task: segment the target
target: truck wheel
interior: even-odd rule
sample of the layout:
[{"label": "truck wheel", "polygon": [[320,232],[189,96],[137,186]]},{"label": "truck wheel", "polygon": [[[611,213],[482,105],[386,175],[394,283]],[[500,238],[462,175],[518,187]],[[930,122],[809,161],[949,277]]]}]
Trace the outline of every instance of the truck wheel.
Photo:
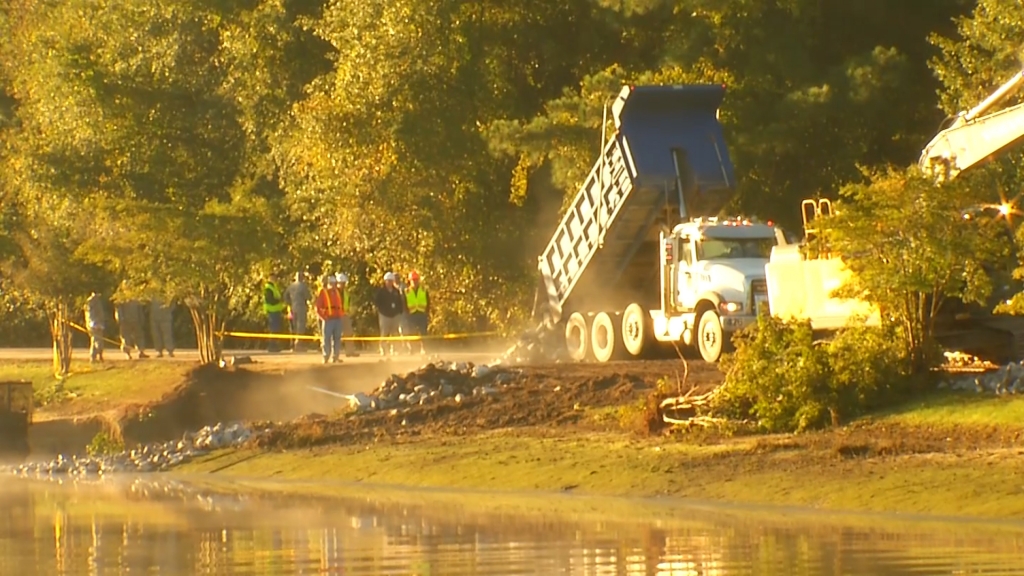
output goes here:
[{"label": "truck wheel", "polygon": [[594,356],[598,362],[606,362],[610,360],[614,357],[617,346],[618,331],[615,326],[614,322],[609,314],[605,312],[600,312],[594,318],[592,322],[590,343]]},{"label": "truck wheel", "polygon": [[622,317],[622,341],[625,349],[633,356],[640,356],[643,352],[648,342],[649,338],[650,323],[647,315],[643,308],[637,303],[631,303],[625,310]]},{"label": "truck wheel", "polygon": [[575,361],[583,361],[587,356],[589,349],[589,333],[585,319],[581,313],[576,312],[571,314],[567,322],[565,332],[565,339],[568,352],[570,358]]},{"label": "truck wheel", "polygon": [[723,349],[724,335],[720,318],[716,311],[708,309],[701,314],[698,324],[697,336],[697,340],[696,344],[702,358],[706,361],[712,363],[716,362],[720,359]]}]

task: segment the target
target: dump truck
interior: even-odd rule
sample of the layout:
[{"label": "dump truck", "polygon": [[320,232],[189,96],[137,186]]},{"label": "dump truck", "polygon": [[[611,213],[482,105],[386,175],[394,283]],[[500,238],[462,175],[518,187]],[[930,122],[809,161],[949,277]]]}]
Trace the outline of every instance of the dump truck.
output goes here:
[{"label": "dump truck", "polygon": [[29,455],[29,428],[31,424],[33,412],[33,387],[31,382],[17,381],[0,382],[0,462],[22,461]]},{"label": "dump truck", "polygon": [[[766,270],[770,312],[784,320],[809,320],[814,330],[828,331],[843,327],[855,316],[866,318],[869,325],[880,321],[879,312],[874,306],[861,300],[836,298],[831,294],[851,275],[840,257],[821,245],[809,251],[803,248],[821,243],[816,222],[833,214],[831,202],[826,199],[805,199],[802,204],[805,239],[799,243],[778,245],[772,251]],[[991,110],[1011,97],[1024,85],[1024,72],[1018,72],[975,107],[948,118],[941,129],[923,149],[919,159],[919,168],[938,183],[952,180],[965,171],[982,164],[1021,142],[1024,137],[1024,102],[992,113]],[[936,321],[936,337],[944,346],[997,362],[1024,360],[1024,318],[990,313],[992,306],[976,307],[954,302]],[[1005,216],[1016,210],[1010,203],[978,207],[993,210]]]},{"label": "dump truck", "polygon": [[772,249],[783,235],[774,225],[739,216],[717,217],[734,195],[735,183],[732,164],[719,119],[719,107],[727,90],[722,85],[626,86],[605,107],[605,117],[611,112],[615,130],[607,139],[603,122],[601,153],[540,256],[538,264],[540,283],[535,313],[547,328],[563,334],[570,358],[605,362],[617,357],[640,357],[656,342],[680,343],[697,349],[705,361],[716,362],[730,343],[731,335],[754,322],[768,299],[765,270]]}]

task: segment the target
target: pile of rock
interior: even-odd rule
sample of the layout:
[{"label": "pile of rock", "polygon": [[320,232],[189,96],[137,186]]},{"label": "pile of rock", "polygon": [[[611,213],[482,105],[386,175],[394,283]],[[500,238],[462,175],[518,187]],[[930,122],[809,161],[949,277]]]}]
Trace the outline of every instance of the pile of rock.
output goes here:
[{"label": "pile of rock", "polygon": [[991,370],[978,371],[970,373],[964,373],[950,374],[938,384],[940,388],[961,391],[975,391],[979,393],[990,393],[998,395],[1015,394],[1024,394],[1024,362],[1013,363]]},{"label": "pile of rock", "polygon": [[510,365],[555,362],[568,360],[568,353],[564,345],[563,338],[553,329],[545,324],[541,324],[535,328],[522,333],[517,342],[508,349],[496,363]]},{"label": "pile of rock", "polygon": [[52,461],[25,464],[13,468],[12,472],[19,475],[43,477],[60,475],[81,476],[161,471],[184,463],[213,450],[240,445],[251,438],[254,432],[244,424],[236,423],[231,425],[220,424],[205,427],[197,432],[184,434],[180,440],[148,444],[116,454],[101,456],[74,456],[70,458],[60,455]]},{"label": "pile of rock", "polygon": [[944,353],[944,359],[943,368],[949,371],[977,371],[994,370],[999,367],[994,364],[967,353],[956,351],[948,351]]},{"label": "pile of rock", "polygon": [[369,394],[358,393],[349,397],[351,406],[358,411],[388,410],[408,408],[414,406],[450,401],[461,403],[468,398],[495,395],[514,381],[518,371],[498,366],[477,365],[467,362],[435,362],[403,375],[393,374]]}]

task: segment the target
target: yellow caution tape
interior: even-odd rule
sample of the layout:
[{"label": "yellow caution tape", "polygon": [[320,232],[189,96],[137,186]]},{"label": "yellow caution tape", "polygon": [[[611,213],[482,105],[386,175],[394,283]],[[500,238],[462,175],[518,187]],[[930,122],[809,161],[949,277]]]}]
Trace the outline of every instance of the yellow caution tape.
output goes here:
[{"label": "yellow caution tape", "polygon": [[[91,336],[90,332],[86,328],[68,320],[68,324],[73,328],[82,332],[87,335]],[[101,338],[106,342],[114,346],[119,346],[121,345],[120,341],[116,341],[106,337]]]},{"label": "yellow caution tape", "polygon": [[[368,337],[343,337],[341,341],[413,341],[439,339],[448,340],[500,335],[499,331],[485,332],[418,336]],[[226,336],[239,338],[301,340],[311,340],[320,341],[323,337],[314,335],[271,334],[265,333],[237,332],[218,332],[218,336]]]},{"label": "yellow caution tape", "polygon": [[[453,333],[437,335],[413,336],[374,337],[370,336],[362,337],[343,337],[341,341],[367,341],[409,341],[432,340],[450,340],[492,336],[497,336],[502,333],[495,331],[464,333]],[[322,336],[316,335],[304,335],[260,333],[227,331],[215,333],[221,337],[231,337],[247,339],[275,339],[321,341]],[[87,335],[91,334],[85,327],[69,321],[68,324],[73,328]],[[121,342],[104,337],[104,341],[114,346],[120,346]]]}]

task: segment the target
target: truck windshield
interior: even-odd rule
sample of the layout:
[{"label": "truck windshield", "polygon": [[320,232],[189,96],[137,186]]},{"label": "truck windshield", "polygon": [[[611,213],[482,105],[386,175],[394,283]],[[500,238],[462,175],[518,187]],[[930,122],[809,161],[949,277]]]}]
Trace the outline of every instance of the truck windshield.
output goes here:
[{"label": "truck windshield", "polygon": [[766,259],[770,257],[771,251],[776,242],[774,238],[749,238],[739,239],[717,238],[706,238],[697,243],[697,260],[756,258]]}]

